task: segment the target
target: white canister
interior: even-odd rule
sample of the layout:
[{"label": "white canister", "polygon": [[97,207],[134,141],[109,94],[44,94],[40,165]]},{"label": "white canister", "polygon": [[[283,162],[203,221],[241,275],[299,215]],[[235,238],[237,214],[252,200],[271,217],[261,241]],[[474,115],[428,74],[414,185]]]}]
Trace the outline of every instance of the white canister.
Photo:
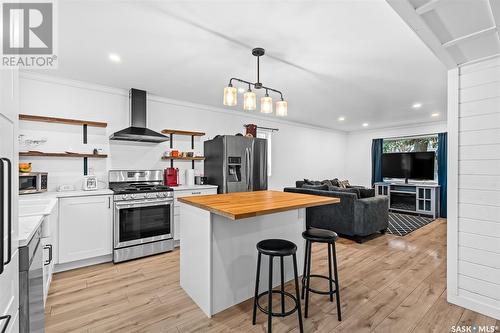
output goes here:
[{"label": "white canister", "polygon": [[194,185],[195,174],[195,170],[193,169],[187,169],[185,173],[186,179],[186,185],[190,186],[193,185]]}]

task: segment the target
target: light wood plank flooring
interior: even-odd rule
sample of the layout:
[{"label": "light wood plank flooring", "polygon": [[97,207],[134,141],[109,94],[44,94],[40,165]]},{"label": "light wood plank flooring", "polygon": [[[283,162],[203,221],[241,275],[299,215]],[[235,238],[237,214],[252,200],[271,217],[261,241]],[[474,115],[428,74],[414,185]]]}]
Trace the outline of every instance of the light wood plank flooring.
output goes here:
[{"label": "light wood plank flooring", "polygon": [[[361,244],[340,238],[337,246],[343,320],[337,322],[335,302],[329,303],[328,297],[312,294],[309,318],[304,321],[305,332],[449,332],[451,325],[497,325],[500,333],[500,321],[479,314],[447,303],[446,298],[446,220],[438,220],[404,237],[384,235]],[[252,299],[208,319],[179,286],[179,250],[173,252],[115,265],[109,263],[56,274],[52,283],[46,307],[46,332],[265,332],[267,320],[264,314],[258,313],[258,325],[251,326]],[[313,247],[313,272],[327,274],[327,254],[325,246],[318,244]],[[297,317],[293,315],[286,318],[273,318],[273,332],[297,332]],[[293,284],[287,284],[287,291],[294,293]],[[319,281],[315,288],[328,288]],[[278,297],[273,303],[279,307]],[[261,304],[267,304],[264,296]]]}]

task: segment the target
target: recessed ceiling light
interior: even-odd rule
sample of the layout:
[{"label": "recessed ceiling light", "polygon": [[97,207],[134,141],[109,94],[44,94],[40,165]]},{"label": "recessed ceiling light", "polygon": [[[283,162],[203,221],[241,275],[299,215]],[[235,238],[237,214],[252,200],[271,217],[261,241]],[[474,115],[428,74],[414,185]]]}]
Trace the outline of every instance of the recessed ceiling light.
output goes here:
[{"label": "recessed ceiling light", "polygon": [[412,105],[413,110],[414,109],[418,109],[422,107],[422,103],[417,103],[419,102],[415,103]]},{"label": "recessed ceiling light", "polygon": [[338,121],[344,121],[345,119],[345,117],[341,116],[338,118]]},{"label": "recessed ceiling light", "polygon": [[244,93],[245,91],[245,89],[241,87],[239,87],[238,90],[239,93]]},{"label": "recessed ceiling light", "polygon": [[436,113],[432,113],[431,116],[432,117],[438,117],[440,115],[437,111]]},{"label": "recessed ceiling light", "polygon": [[114,62],[118,63],[121,62],[121,59],[119,55],[114,53],[110,53],[109,55],[109,59]]},{"label": "recessed ceiling light", "polygon": [[366,123],[363,123],[362,126],[364,127],[366,127],[370,124]]}]

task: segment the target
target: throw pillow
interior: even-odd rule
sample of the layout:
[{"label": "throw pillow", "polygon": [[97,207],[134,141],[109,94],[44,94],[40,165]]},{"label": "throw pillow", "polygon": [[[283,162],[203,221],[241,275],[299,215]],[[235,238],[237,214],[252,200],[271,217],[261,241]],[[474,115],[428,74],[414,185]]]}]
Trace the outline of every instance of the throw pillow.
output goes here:
[{"label": "throw pillow", "polygon": [[319,190],[328,190],[328,186],[323,184],[304,184],[302,188],[308,189]]},{"label": "throw pillow", "polygon": [[331,182],[333,186],[340,187],[339,184],[340,186],[338,178],[333,178],[335,179],[331,180]]},{"label": "throw pillow", "polygon": [[330,180],[323,180],[321,183],[328,186],[333,186],[333,185]]},{"label": "throw pillow", "polygon": [[344,188],[348,188],[346,187],[350,186],[349,182],[348,180],[344,180],[339,182],[339,187]]}]

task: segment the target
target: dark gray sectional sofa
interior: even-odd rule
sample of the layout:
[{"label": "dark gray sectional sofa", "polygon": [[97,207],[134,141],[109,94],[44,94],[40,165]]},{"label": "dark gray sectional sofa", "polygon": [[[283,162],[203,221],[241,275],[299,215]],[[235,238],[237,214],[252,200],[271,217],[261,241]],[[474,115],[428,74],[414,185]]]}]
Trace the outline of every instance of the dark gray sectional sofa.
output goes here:
[{"label": "dark gray sectional sofa", "polygon": [[340,204],[327,205],[309,208],[306,209],[306,219],[307,227],[313,227],[331,230],[339,234],[350,236],[354,237],[358,242],[362,242],[364,237],[379,232],[385,232],[388,226],[388,197],[384,196],[375,196],[374,189],[367,189],[360,187],[339,188],[330,186],[329,189],[305,188],[303,181],[296,181],[296,187],[285,188],[284,192],[291,192],[336,197],[340,198]]}]

